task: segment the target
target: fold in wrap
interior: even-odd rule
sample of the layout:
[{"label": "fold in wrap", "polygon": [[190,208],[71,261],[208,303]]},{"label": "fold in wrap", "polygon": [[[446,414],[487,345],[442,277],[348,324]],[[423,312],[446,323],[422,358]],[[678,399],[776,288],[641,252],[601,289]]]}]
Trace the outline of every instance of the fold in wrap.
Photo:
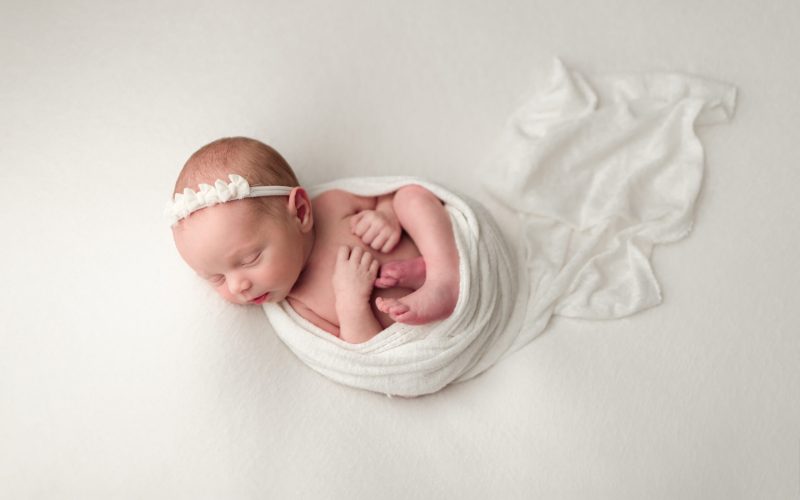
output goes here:
[{"label": "fold in wrap", "polygon": [[660,303],[661,293],[649,261],[654,244],[676,241],[691,231],[694,205],[702,181],[703,151],[693,126],[723,122],[734,114],[735,87],[677,73],[651,73],[600,77],[589,81],[556,60],[548,82],[538,88],[512,117],[503,134],[485,182],[487,190],[519,218],[511,241],[505,241],[489,213],[476,203],[430,182],[413,178],[357,178],[338,181],[310,189],[312,196],[329,189],[343,189],[363,196],[385,194],[412,182],[426,187],[444,201],[453,224],[460,261],[460,291],[455,313],[443,321],[421,326],[394,324],[363,344],[348,344],[311,324],[296,314],[286,302],[263,306],[277,334],[306,365],[340,383],[389,395],[416,396],[435,392],[450,383],[468,380],[541,334],[553,314],[584,319],[610,319],[629,315]]}]

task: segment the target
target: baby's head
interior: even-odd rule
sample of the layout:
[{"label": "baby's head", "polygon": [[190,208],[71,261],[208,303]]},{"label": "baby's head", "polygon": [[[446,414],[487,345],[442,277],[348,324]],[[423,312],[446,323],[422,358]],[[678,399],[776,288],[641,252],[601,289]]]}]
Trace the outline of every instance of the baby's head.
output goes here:
[{"label": "baby's head", "polygon": [[179,174],[173,193],[182,193],[186,187],[197,192],[202,184],[214,185],[218,179],[227,184],[230,173],[240,175],[251,186],[287,186],[293,189],[286,195],[238,199],[202,208],[179,220],[172,228],[175,244],[183,260],[228,301],[239,304],[275,302],[285,299],[301,274],[314,243],[312,206],[305,190],[300,187],[294,172],[278,152],[259,141],[242,137],[220,139],[202,147],[190,157]]}]

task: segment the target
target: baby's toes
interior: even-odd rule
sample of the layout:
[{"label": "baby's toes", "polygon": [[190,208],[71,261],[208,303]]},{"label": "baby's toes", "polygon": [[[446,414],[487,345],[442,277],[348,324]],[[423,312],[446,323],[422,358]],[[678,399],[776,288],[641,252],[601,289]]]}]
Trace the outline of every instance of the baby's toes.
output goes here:
[{"label": "baby's toes", "polygon": [[397,286],[399,281],[395,278],[386,276],[382,276],[375,280],[374,286],[378,288],[391,288]]},{"label": "baby's toes", "polygon": [[393,313],[388,314],[394,321],[398,323],[406,323],[410,324],[409,320],[414,316],[414,313],[407,308],[406,310],[401,312]]},{"label": "baby's toes", "polygon": [[409,306],[398,301],[394,301],[396,302],[389,307],[388,314],[394,318],[392,319],[398,320],[395,318],[402,316],[410,310]]},{"label": "baby's toes", "polygon": [[389,309],[391,305],[391,300],[393,299],[386,299],[381,297],[377,297],[375,301],[376,305],[377,308],[382,312],[386,314],[389,314]]}]

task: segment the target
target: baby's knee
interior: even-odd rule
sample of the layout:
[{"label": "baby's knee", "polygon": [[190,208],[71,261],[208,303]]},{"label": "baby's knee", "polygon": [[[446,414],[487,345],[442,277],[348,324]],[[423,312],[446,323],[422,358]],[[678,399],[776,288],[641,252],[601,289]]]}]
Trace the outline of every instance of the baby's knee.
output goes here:
[{"label": "baby's knee", "polygon": [[394,203],[406,204],[427,203],[434,203],[441,204],[441,201],[431,192],[422,186],[415,184],[410,184],[399,189],[395,194]]}]

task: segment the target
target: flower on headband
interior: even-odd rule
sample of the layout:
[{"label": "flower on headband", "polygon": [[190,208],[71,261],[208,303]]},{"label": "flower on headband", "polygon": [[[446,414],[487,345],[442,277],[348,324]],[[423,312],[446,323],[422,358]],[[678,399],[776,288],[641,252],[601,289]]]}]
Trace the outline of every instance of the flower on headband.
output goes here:
[{"label": "flower on headband", "polygon": [[171,226],[172,225],[197,210],[233,200],[238,200],[249,196],[251,191],[249,184],[243,177],[235,174],[228,174],[231,183],[227,184],[221,180],[216,180],[213,187],[207,184],[199,184],[200,191],[196,192],[186,187],[182,193],[175,194],[173,201],[169,202],[165,210],[165,214]]}]

